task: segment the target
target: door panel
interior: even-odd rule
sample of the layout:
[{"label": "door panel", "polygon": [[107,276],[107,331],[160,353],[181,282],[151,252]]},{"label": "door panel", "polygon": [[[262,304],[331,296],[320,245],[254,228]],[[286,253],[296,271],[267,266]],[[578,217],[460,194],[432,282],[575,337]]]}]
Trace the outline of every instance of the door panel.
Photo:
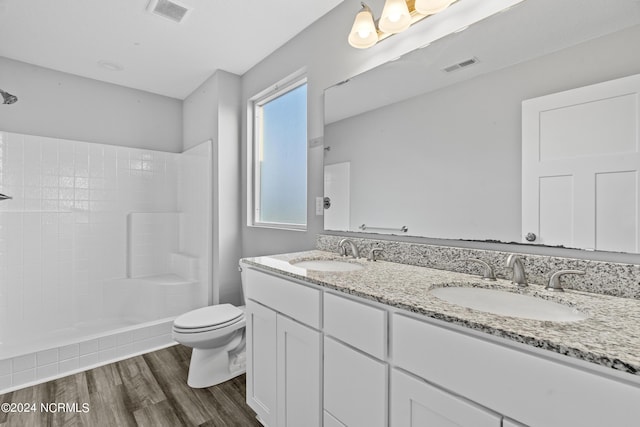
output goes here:
[{"label": "door panel", "polygon": [[536,243],[600,250],[635,252],[640,251],[640,207],[638,198],[640,161],[639,145],[640,137],[640,74],[524,101],[522,107],[522,238],[531,232],[537,235]]}]

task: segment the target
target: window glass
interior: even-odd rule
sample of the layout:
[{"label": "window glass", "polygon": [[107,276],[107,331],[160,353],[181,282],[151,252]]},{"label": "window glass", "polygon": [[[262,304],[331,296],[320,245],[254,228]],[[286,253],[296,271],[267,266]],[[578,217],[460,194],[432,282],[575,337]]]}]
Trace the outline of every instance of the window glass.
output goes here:
[{"label": "window glass", "polygon": [[307,85],[303,82],[271,95],[255,102],[255,159],[254,188],[255,202],[254,225],[280,225],[298,227],[306,227],[307,183]]}]

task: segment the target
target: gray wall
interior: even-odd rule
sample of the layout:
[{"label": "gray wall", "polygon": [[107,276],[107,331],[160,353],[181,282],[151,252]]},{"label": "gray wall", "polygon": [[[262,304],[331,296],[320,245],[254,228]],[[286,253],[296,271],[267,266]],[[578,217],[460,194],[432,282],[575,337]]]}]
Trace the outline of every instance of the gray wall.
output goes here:
[{"label": "gray wall", "polygon": [[[324,89],[421,46],[454,21],[452,17],[435,15],[429,19],[433,25],[415,25],[400,36],[390,38],[371,49],[357,50],[348,45],[347,36],[356,13],[361,8],[359,0],[346,0],[244,74],[242,78],[242,107],[246,108],[250,98],[289,75],[303,68],[307,70],[308,92],[308,136],[310,141],[321,139],[324,132],[324,106],[323,97]],[[315,197],[323,195],[323,150],[317,147],[309,149],[308,158],[308,182],[307,231],[289,231],[247,226],[247,139],[248,135],[246,117],[243,110],[242,143],[242,214],[243,218],[242,235],[243,256],[280,253],[314,248],[316,234],[323,231],[323,216],[315,216]],[[465,14],[456,14],[454,26],[458,28],[476,21],[485,12],[484,8],[493,7],[498,10],[521,0],[496,0],[492,3],[480,2],[476,5],[469,4]],[[367,2],[379,16],[385,0],[372,0]]]},{"label": "gray wall", "polygon": [[[356,50],[347,45],[344,32],[334,30],[338,28],[350,28],[355,11],[359,8],[357,1],[347,0],[261,62],[242,77],[242,102],[245,109],[251,96],[299,69],[306,68],[308,77],[308,127],[310,140],[322,139],[324,134],[323,111],[323,89],[421,46],[420,35],[404,35],[386,40],[380,45],[368,50]],[[315,148],[309,150],[308,165],[308,230],[304,232],[277,230],[251,227],[246,224],[247,212],[247,139],[248,135],[246,119],[243,113],[242,142],[242,214],[244,223],[242,227],[243,256],[253,256],[309,249],[315,246],[315,235],[323,231],[323,216],[315,216],[314,198],[323,194],[323,182],[322,167],[324,159],[322,150]],[[637,55],[630,52],[627,59],[618,56],[616,61],[611,57],[616,52],[605,52],[602,58],[594,58],[587,52],[576,52],[575,63],[567,63],[557,76],[557,82],[545,75],[550,69],[538,69],[534,65],[521,76],[526,80],[542,82],[546,91],[550,92],[591,83],[596,79],[608,79],[639,72],[634,59]],[[410,240],[419,242],[506,250],[503,245],[489,243],[457,241],[424,238]],[[586,255],[581,252],[539,247],[530,249],[535,253],[581,257]],[[608,254],[603,258],[625,262],[635,262],[635,256]],[[525,97],[542,95],[539,85],[529,89],[525,88],[518,93]],[[510,161],[518,162],[518,154],[512,150],[504,156]],[[588,72],[594,66],[599,74],[596,78]],[[514,131],[510,132],[519,143],[520,135]],[[573,79],[573,86],[567,83],[567,79]],[[514,82],[505,82],[505,89]],[[519,110],[512,115],[519,118]],[[636,44],[627,47],[632,50]],[[347,235],[351,233],[337,233]]]},{"label": "gray wall", "polygon": [[0,105],[0,130],[42,136],[173,152],[180,152],[182,148],[182,100],[175,99],[86,78],[0,57],[0,88],[17,96],[20,100],[12,105]]},{"label": "gray wall", "polygon": [[184,101],[183,118],[184,126],[184,150],[209,139],[213,141],[213,168],[212,172],[213,204],[212,210],[213,236],[212,260],[213,302],[241,304],[240,276],[236,266],[241,255],[240,214],[240,121],[241,114],[240,101],[240,77],[224,71],[217,71],[189,96]]}]

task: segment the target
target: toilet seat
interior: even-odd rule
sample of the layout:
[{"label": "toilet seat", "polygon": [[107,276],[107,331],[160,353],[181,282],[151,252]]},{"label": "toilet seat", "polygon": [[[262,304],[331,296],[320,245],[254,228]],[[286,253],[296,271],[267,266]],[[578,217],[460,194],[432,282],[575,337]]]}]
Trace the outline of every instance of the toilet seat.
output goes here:
[{"label": "toilet seat", "polygon": [[241,309],[230,304],[220,304],[197,309],[184,314],[176,318],[173,326],[173,330],[180,333],[201,333],[224,328],[239,322],[244,319],[244,313]]}]

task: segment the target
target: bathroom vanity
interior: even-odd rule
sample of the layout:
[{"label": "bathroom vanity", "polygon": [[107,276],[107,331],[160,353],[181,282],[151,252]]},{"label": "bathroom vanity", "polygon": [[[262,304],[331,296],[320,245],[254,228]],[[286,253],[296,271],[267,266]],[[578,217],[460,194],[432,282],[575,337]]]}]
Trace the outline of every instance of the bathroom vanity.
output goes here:
[{"label": "bathroom vanity", "polygon": [[[247,347],[247,402],[266,426],[384,427],[428,426],[632,426],[640,419],[640,301],[569,290],[561,294],[548,292],[537,284],[521,290],[506,280],[484,281],[478,276],[397,263],[346,258],[324,250],[245,259],[241,263],[246,287]],[[432,289],[451,286],[495,289],[553,301],[585,314],[586,319],[570,321],[535,320],[487,313],[447,302],[429,293]],[[314,261],[310,266],[328,271],[313,270],[299,261]],[[337,272],[339,262],[354,265]]]}]

